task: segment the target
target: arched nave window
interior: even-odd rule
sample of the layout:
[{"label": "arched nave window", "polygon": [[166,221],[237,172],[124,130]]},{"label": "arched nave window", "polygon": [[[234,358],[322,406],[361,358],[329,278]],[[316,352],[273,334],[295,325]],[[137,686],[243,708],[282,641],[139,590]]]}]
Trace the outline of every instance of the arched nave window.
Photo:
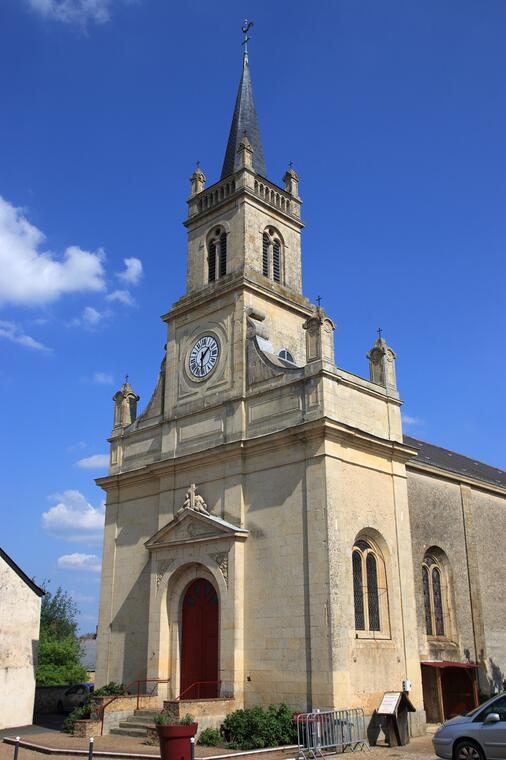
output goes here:
[{"label": "arched nave window", "polygon": [[428,636],[445,637],[450,637],[450,625],[451,615],[449,585],[449,572],[448,563],[445,553],[436,547],[432,547],[425,555],[422,566],[422,578],[426,632]]},{"label": "arched nave window", "polygon": [[227,235],[225,231],[221,226],[214,229],[209,237],[207,246],[208,254],[208,281],[211,282],[226,275],[227,269]]},{"label": "arched nave window", "polygon": [[359,632],[369,633],[374,636],[379,633],[387,635],[389,630],[388,611],[388,600],[384,559],[379,549],[373,541],[368,538],[360,538],[354,544],[352,558],[355,622],[355,629]]}]

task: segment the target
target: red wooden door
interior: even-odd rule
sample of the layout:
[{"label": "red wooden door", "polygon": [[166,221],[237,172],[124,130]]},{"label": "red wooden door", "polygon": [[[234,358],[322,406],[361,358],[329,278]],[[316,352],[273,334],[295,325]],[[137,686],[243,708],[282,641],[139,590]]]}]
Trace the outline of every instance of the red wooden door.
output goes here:
[{"label": "red wooden door", "polygon": [[218,641],[219,607],[218,599],[215,589],[209,581],[201,578],[192,582],[186,591],[183,601],[182,613],[181,678],[181,696],[189,699],[218,697]]}]

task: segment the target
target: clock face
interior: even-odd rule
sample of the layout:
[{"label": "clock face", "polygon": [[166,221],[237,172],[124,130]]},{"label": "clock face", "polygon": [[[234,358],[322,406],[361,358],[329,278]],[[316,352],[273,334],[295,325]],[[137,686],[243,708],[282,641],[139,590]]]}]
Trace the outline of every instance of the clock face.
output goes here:
[{"label": "clock face", "polygon": [[197,340],[190,351],[188,358],[188,365],[190,373],[196,378],[203,378],[207,376],[212,372],[216,365],[219,357],[219,343],[212,335],[204,335]]}]

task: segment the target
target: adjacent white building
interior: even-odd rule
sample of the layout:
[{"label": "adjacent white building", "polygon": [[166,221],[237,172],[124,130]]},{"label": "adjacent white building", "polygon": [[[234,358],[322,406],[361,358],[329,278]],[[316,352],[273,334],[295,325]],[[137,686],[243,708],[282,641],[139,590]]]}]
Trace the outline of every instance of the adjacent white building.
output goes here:
[{"label": "adjacent white building", "polygon": [[0,729],[32,724],[34,703],[36,658],[39,635],[41,601],[44,591],[36,585],[8,555],[0,547]]}]

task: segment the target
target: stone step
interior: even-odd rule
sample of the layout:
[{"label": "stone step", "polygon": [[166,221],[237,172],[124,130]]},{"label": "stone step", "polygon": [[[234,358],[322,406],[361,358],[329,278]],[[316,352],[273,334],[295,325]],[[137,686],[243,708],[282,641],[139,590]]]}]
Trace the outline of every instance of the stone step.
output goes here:
[{"label": "stone step", "polygon": [[117,727],[119,728],[112,728],[109,733],[115,735],[130,736],[140,738],[145,738],[147,734],[146,729],[132,728],[123,728]]},{"label": "stone step", "polygon": [[152,719],[161,712],[161,708],[158,710],[134,710],[134,716],[144,719],[150,720]]},{"label": "stone step", "polygon": [[132,716],[127,718],[119,723],[119,727],[124,728],[141,728],[145,730],[149,728],[154,728],[156,724],[152,721],[143,721]]}]

